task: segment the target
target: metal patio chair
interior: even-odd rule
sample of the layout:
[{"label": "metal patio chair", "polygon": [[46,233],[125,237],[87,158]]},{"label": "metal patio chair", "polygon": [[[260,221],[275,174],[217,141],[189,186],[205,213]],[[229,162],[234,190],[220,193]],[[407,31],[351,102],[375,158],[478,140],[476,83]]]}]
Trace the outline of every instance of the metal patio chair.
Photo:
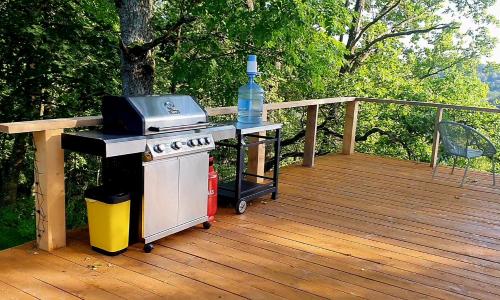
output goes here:
[{"label": "metal patio chair", "polygon": [[[489,157],[492,161],[493,186],[496,186],[495,165],[495,157],[497,150],[491,141],[472,127],[460,123],[445,121],[443,121],[438,124],[438,130],[440,134],[442,144],[444,151],[443,155],[450,155],[454,157],[454,161],[452,171],[451,173],[453,174],[458,157],[462,157],[467,159],[467,162],[463,178],[460,186],[463,187],[467,174],[471,160],[482,156]],[[433,172],[433,179],[437,172],[438,166],[442,156],[439,157]]]}]

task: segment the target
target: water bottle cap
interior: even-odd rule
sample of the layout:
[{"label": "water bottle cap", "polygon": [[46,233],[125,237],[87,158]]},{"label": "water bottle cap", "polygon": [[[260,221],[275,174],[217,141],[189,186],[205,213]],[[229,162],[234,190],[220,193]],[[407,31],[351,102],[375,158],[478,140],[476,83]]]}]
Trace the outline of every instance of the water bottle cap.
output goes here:
[{"label": "water bottle cap", "polygon": [[257,59],[256,55],[249,55],[247,61],[247,74],[250,75],[257,75],[258,72],[257,67]]}]

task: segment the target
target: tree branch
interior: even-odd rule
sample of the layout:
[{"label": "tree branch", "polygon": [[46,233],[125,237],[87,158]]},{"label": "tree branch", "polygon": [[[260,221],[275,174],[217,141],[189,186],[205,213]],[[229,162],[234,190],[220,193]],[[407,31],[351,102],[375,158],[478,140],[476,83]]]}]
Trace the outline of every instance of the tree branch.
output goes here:
[{"label": "tree branch", "polygon": [[429,68],[429,69],[428,73],[418,77],[418,79],[422,80],[427,78],[438,74],[441,72],[449,69],[464,61],[466,58],[463,57],[463,58],[458,59],[452,63],[448,65],[433,72],[431,72],[432,68],[433,67]]},{"label": "tree branch", "polygon": [[356,0],[354,8],[354,12],[358,15],[354,15],[352,20],[351,23],[348,34],[348,38],[346,46],[350,51],[352,50],[354,45],[353,42],[356,36],[358,31],[361,24],[361,19],[364,7],[365,1],[366,0]]},{"label": "tree branch", "polygon": [[[374,127],[363,134],[355,137],[355,142],[360,142],[367,141],[369,137],[377,133],[382,136],[386,136],[393,142],[399,143],[407,153],[409,159],[412,159],[413,154],[410,148],[405,141],[396,136],[393,132],[387,131],[377,127]],[[334,131],[327,127],[325,120],[321,125],[317,126],[317,131],[321,131],[328,135],[333,136],[339,139],[343,139],[343,134]],[[282,141],[281,145],[284,146],[294,144],[298,141],[305,136],[305,130],[302,130],[293,137],[289,139]],[[299,156],[298,154],[304,155],[300,152],[292,152],[291,155],[284,153],[282,157],[284,158],[289,157]]]},{"label": "tree branch", "polygon": [[352,58],[356,59],[356,58],[360,56],[367,51],[376,44],[387,39],[396,37],[413,35],[414,34],[427,33],[436,30],[440,30],[449,28],[453,28],[451,23],[449,24],[440,24],[426,28],[409,30],[405,31],[387,33],[382,35],[367,43],[367,45],[361,50],[356,53]]},{"label": "tree branch", "polygon": [[[377,133],[388,136],[392,133],[379,128],[375,127],[366,132],[363,136],[356,136],[355,141],[361,142],[366,140],[372,135]],[[289,139],[284,140],[280,143],[283,147],[294,144],[301,140],[305,135],[306,129],[299,131],[296,135]],[[343,134],[336,132],[332,130],[326,126],[326,120],[323,123],[317,126],[317,132],[321,131],[328,135],[334,136],[339,139],[343,139]]]},{"label": "tree branch", "polygon": [[353,48],[359,40],[366,31],[367,30],[385,16],[393,10],[400,4],[401,0],[396,0],[391,6],[387,7],[387,6],[382,9],[380,14],[377,16],[370,22],[363,27],[359,32],[353,42],[352,44]]},{"label": "tree branch", "polygon": [[168,27],[163,35],[157,38],[150,42],[139,45],[135,45],[130,47],[126,46],[121,41],[122,47],[126,47],[126,54],[132,54],[136,56],[140,56],[145,54],[149,51],[158,46],[162,44],[165,44],[169,42],[173,42],[177,39],[177,35],[178,31],[183,25],[188,24],[193,22],[197,19],[192,16],[187,16],[183,15],[177,21],[177,22]]},{"label": "tree branch", "polygon": [[[288,139],[281,141],[281,146],[283,147],[294,144],[301,140],[301,139],[305,137],[306,130],[304,129],[300,131],[296,134],[296,135]],[[326,119],[324,122],[317,126],[317,130],[319,130],[323,129],[326,125]]]},{"label": "tree branch", "polygon": [[392,26],[392,30],[399,28],[405,24],[409,22],[417,20],[425,15],[424,13],[419,13],[421,14],[414,15],[405,19],[400,21],[399,23],[395,24]]}]

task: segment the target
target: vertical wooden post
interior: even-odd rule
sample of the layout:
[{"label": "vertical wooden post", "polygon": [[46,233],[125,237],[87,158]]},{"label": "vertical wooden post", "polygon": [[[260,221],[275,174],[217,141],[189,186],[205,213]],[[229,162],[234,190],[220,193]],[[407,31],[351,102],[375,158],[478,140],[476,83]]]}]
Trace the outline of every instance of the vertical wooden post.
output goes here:
[{"label": "vertical wooden post", "polygon": [[[265,143],[254,147],[249,147],[248,152],[248,169],[249,173],[258,175],[263,176],[265,172]],[[256,177],[248,176],[247,180],[259,183],[264,179]],[[262,120],[267,122],[267,111],[263,110]],[[257,138],[251,137],[249,140],[251,143],[260,140]],[[257,133],[262,136],[266,135],[266,131]]]},{"label": "vertical wooden post", "polygon": [[35,155],[35,175],[36,203],[37,243],[40,248],[47,251],[66,246],[65,205],[64,164],[64,152],[61,147],[61,135],[64,129],[55,129],[53,130],[38,131],[33,133],[36,150]]},{"label": "vertical wooden post", "polygon": [[359,105],[359,101],[351,101],[346,104],[346,109],[344,126],[343,143],[342,153],[348,155],[354,154],[356,132],[358,115]]},{"label": "vertical wooden post", "polygon": [[304,153],[303,162],[303,166],[310,167],[314,167],[315,152],[316,140],[317,128],[317,124],[319,105],[311,105],[307,107],[307,119],[305,136]]},{"label": "vertical wooden post", "polygon": [[433,168],[436,166],[438,158],[439,152],[439,147],[440,135],[438,129],[438,123],[442,121],[443,113],[443,108],[439,107],[436,113],[434,128],[433,142],[431,158],[431,162],[430,166]]}]

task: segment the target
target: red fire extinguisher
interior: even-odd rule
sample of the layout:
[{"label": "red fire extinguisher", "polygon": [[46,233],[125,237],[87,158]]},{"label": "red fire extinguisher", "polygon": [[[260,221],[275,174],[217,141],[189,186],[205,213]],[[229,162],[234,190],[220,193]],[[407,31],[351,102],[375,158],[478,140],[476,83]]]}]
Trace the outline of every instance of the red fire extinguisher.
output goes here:
[{"label": "red fire extinguisher", "polygon": [[214,168],[214,158],[210,157],[209,161],[209,165],[208,188],[208,208],[207,213],[210,223],[214,220],[216,212],[217,212],[217,201],[218,179],[218,175]]}]

